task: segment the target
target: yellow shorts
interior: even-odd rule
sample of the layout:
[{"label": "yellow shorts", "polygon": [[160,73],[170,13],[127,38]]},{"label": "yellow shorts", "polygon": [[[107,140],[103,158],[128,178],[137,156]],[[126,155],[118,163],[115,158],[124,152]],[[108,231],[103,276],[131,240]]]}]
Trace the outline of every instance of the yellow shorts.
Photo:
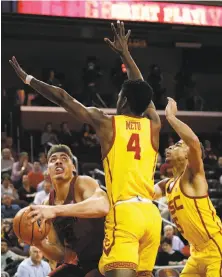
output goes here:
[{"label": "yellow shorts", "polygon": [[181,277],[200,277],[204,276],[209,277],[222,277],[222,234],[220,233],[207,243],[207,246],[202,248],[201,246],[197,249],[191,246],[191,255],[188,260],[185,267],[182,272],[180,276]]},{"label": "yellow shorts", "polygon": [[99,263],[99,271],[103,274],[107,271],[115,269],[132,269],[136,271],[152,271],[155,263],[157,253],[160,243],[160,237],[162,220],[158,209],[153,203],[135,202],[125,202],[112,208],[106,218],[105,227],[105,238],[103,244],[103,253]]}]

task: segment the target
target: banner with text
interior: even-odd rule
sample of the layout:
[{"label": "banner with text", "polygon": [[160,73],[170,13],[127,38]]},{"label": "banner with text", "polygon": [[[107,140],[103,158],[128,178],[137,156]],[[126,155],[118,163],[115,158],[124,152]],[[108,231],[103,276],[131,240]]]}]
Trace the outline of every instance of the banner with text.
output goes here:
[{"label": "banner with text", "polygon": [[20,0],[18,3],[18,13],[42,15],[84,18],[107,19],[148,22],[179,24],[190,25],[222,27],[222,7],[197,5],[190,4],[170,3],[146,1],[113,0],[107,1],[108,0],[101,1],[97,0],[69,1],[30,1]]}]

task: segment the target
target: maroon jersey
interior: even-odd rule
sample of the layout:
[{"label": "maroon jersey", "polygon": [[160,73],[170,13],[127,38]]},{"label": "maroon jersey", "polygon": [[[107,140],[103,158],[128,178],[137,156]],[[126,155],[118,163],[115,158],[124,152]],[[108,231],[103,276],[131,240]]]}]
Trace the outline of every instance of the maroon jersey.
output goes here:
[{"label": "maroon jersey", "polygon": [[[53,220],[53,225],[60,241],[63,246],[69,248],[77,253],[80,262],[95,261],[95,262],[99,260],[102,254],[102,250],[104,234],[104,218],[92,219],[79,218],[69,217],[58,217]],[[77,177],[74,177],[70,184],[69,192],[65,201],[63,205],[75,203],[74,187]],[[49,205],[54,205],[55,197],[56,195],[55,190],[51,190],[49,198]]]}]

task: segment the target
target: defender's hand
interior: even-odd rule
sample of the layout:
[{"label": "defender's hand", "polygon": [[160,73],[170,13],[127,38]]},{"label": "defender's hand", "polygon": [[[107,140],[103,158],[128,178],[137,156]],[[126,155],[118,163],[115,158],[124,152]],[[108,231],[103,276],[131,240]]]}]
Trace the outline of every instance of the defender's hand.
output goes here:
[{"label": "defender's hand", "polygon": [[41,220],[40,229],[41,229],[46,220],[48,220],[52,219],[56,217],[56,214],[54,210],[54,207],[49,206],[45,205],[31,205],[30,207],[30,211],[27,215],[27,216],[31,221],[31,223],[33,223],[39,220],[40,222]]},{"label": "defender's hand", "polygon": [[11,60],[9,60],[9,62],[14,69],[19,78],[25,83],[26,78],[28,74],[21,68],[17,61],[15,57],[13,56]]},{"label": "defender's hand", "polygon": [[168,101],[168,103],[166,107],[165,112],[166,117],[173,116],[175,116],[177,112],[177,104],[175,100],[169,97],[167,97]]},{"label": "defender's hand", "polygon": [[114,40],[112,43],[108,38],[104,38],[104,40],[110,47],[113,50],[117,53],[121,55],[124,51],[128,51],[128,40],[130,36],[131,32],[129,29],[126,35],[125,32],[124,23],[119,21],[117,21],[117,32],[113,23],[111,23],[111,27],[114,35]]}]

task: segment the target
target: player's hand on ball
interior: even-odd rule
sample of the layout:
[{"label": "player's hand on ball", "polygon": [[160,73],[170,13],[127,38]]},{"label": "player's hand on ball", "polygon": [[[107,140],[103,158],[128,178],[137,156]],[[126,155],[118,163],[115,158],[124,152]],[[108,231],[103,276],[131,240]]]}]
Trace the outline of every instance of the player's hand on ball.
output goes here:
[{"label": "player's hand on ball", "polygon": [[111,23],[111,27],[114,35],[114,40],[113,42],[108,39],[109,38],[104,38],[104,40],[110,47],[110,48],[116,52],[121,55],[124,51],[128,51],[128,40],[130,36],[131,32],[129,29],[126,35],[125,32],[124,23],[119,21],[117,21],[117,31],[113,23]]},{"label": "player's hand on ball", "polygon": [[28,74],[22,69],[14,56],[13,56],[11,60],[9,60],[9,62],[14,69],[19,78],[25,83],[26,78]]},{"label": "player's hand on ball", "polygon": [[56,217],[56,213],[54,211],[53,207],[49,206],[41,205],[31,205],[30,207],[30,211],[27,216],[30,220],[32,224],[33,223],[37,221],[41,221],[40,226],[40,230],[46,220],[48,220],[52,219]]},{"label": "player's hand on ball", "polygon": [[167,97],[168,101],[168,103],[166,107],[165,112],[166,117],[173,116],[175,116],[177,112],[177,104],[175,100],[169,97]]}]

